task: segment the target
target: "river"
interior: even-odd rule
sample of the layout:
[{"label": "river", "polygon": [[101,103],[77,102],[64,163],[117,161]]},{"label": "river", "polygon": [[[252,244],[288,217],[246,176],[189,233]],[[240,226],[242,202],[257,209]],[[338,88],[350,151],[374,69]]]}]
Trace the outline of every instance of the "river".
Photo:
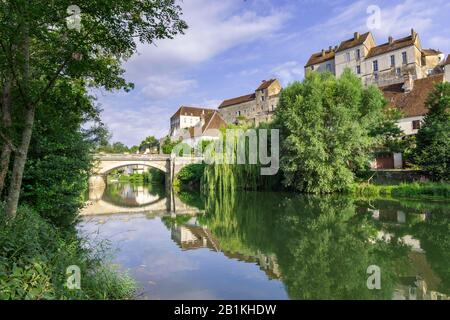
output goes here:
[{"label": "river", "polygon": [[167,195],[164,188],[153,185],[139,185],[112,183],[101,196],[92,201],[82,213],[79,232],[94,242],[107,240],[115,251],[113,262],[128,272],[138,282],[140,299],[448,299],[450,294],[450,204],[441,202],[389,199],[359,199],[343,196],[301,196],[288,193],[238,192],[206,199],[192,193],[173,194]]}]

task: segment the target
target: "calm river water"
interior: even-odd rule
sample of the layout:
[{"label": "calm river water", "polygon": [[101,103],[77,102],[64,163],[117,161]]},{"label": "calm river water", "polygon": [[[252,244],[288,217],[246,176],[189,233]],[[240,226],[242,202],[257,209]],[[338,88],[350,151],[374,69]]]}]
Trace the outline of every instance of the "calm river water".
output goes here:
[{"label": "calm river water", "polygon": [[152,185],[148,186],[113,183],[84,210],[79,230],[95,244],[106,239],[115,251],[114,262],[136,279],[139,286],[139,298],[148,299],[448,299],[450,294],[450,203],[404,200],[363,200],[340,196],[320,197],[301,196],[283,193],[243,192],[203,200],[196,194],[167,195],[163,188]]}]

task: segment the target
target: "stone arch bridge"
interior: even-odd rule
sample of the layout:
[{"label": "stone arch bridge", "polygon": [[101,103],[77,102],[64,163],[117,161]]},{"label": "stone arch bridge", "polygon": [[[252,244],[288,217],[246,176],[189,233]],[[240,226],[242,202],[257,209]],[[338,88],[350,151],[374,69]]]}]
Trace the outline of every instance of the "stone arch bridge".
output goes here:
[{"label": "stone arch bridge", "polygon": [[154,155],[128,154],[94,154],[95,165],[92,174],[89,180],[89,186],[90,190],[99,189],[105,189],[107,181],[106,177],[112,170],[129,165],[142,165],[158,169],[164,172],[166,176],[166,188],[171,188],[174,178],[183,167],[190,164],[203,162],[203,158],[199,157],[174,157],[170,155],[164,155],[158,154]]}]

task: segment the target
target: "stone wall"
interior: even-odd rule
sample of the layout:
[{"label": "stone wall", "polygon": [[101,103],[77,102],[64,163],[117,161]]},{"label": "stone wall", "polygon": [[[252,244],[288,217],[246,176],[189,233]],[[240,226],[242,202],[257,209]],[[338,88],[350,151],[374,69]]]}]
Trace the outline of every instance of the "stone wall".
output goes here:
[{"label": "stone wall", "polygon": [[427,182],[431,180],[431,178],[429,174],[423,171],[417,170],[378,170],[374,172],[375,174],[372,179],[372,183],[383,184],[396,184],[416,182]]}]

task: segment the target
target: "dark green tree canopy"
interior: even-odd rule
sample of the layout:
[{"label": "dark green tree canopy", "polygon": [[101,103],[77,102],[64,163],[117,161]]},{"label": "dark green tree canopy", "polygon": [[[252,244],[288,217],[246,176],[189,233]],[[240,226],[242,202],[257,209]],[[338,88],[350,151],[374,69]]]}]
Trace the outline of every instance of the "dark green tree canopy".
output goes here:
[{"label": "dark green tree canopy", "polygon": [[372,148],[381,139],[376,135],[377,130],[384,122],[386,118],[383,112],[386,102],[381,92],[375,87],[364,88],[359,78],[352,74],[349,69],[338,79],[328,73],[319,73],[313,72],[307,75],[303,82],[295,82],[283,90],[276,113],[276,125],[281,131],[281,167],[285,177],[285,185],[304,192],[315,193],[330,193],[345,190],[354,180],[355,173],[361,170],[367,169],[372,156]]},{"label": "dark green tree canopy", "polygon": [[429,111],[425,117],[424,122],[416,137],[417,144],[414,154],[415,162],[431,173],[436,180],[450,181],[450,83],[440,83],[435,86],[435,90],[428,96],[427,105]]}]

